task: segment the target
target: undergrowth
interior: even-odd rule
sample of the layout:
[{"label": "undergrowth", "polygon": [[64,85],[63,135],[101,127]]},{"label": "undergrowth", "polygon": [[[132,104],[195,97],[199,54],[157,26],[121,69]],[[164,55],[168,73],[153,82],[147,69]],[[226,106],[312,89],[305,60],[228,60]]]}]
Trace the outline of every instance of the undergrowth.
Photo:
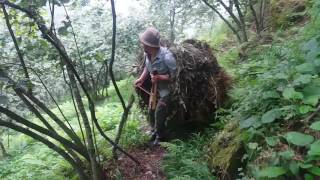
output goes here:
[{"label": "undergrowth", "polygon": [[211,174],[211,172],[208,167],[206,160],[207,159],[206,155],[208,150],[207,146],[210,141],[212,133],[208,133],[204,135],[194,134],[189,140],[185,141],[177,140],[170,143],[165,143],[164,146],[167,147],[168,153],[164,158],[163,163],[163,168],[165,172],[168,179],[181,180],[196,180],[200,179],[211,180],[217,179]]},{"label": "undergrowth", "polygon": [[[69,164],[61,157],[53,151],[42,144],[25,135],[11,131],[10,132],[11,136],[2,138],[5,139],[9,139],[10,144],[9,149],[6,145],[7,150],[10,155],[11,156],[0,161],[0,179],[8,180],[17,179],[35,180],[46,179],[60,180],[65,179],[77,179],[77,175]],[[114,139],[121,116],[123,110],[119,102],[119,100],[113,87],[108,88],[110,97],[97,103],[96,110],[96,115],[103,129],[110,138]],[[142,116],[136,106],[133,106],[122,134],[120,142],[121,146],[127,149],[145,142],[146,136],[140,131],[141,117]],[[77,123],[77,119],[72,102],[67,101],[59,105],[72,126],[73,126],[77,134],[81,137],[81,133]],[[109,144],[95,131],[97,142],[100,156],[101,155],[107,159],[101,159],[107,162],[112,156],[111,145]],[[133,85],[132,87],[133,78],[128,78],[117,83],[126,101],[133,92]],[[53,108],[52,111],[61,116],[57,108]],[[34,122],[39,121],[30,115],[29,119],[33,119]]]},{"label": "undergrowth", "polygon": [[270,45],[272,46],[257,50],[258,48],[250,50],[248,57],[245,61],[241,62],[236,65],[237,70],[233,71],[236,85],[231,94],[234,100],[232,114],[235,120],[239,121],[240,128],[244,129],[242,135],[244,144],[246,149],[246,153],[243,158],[247,163],[247,168],[240,173],[243,179],[255,178],[260,179],[270,178],[285,179],[299,178],[310,179],[320,176],[320,145],[319,132],[320,119],[316,117],[309,119],[310,114],[314,112],[319,105],[320,93],[320,37],[318,31],[320,27],[319,11],[320,9],[320,2],[315,2],[314,6],[310,11],[312,19],[310,23],[304,27],[294,36],[283,37],[282,41],[276,41]]}]

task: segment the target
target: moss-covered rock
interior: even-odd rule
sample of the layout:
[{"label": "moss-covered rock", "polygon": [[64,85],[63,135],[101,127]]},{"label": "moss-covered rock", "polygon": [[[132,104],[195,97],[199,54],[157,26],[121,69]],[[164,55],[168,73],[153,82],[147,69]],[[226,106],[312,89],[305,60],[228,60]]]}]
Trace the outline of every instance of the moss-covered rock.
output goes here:
[{"label": "moss-covered rock", "polygon": [[217,134],[213,140],[212,144],[210,145],[209,162],[210,167],[215,170],[216,174],[222,179],[236,179],[237,175],[238,168],[241,167],[241,159],[244,153],[244,149],[242,145],[241,138],[241,132],[238,126],[238,122],[231,122],[225,126],[224,130]]}]

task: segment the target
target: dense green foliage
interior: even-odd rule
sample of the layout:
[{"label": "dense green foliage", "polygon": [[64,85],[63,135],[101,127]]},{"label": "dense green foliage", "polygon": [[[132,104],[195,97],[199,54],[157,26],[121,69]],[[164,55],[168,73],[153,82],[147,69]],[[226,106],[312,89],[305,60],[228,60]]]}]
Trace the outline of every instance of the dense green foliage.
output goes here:
[{"label": "dense green foliage", "polygon": [[[240,179],[265,179],[269,178],[290,179],[295,177],[311,179],[320,175],[320,141],[319,137],[320,125],[319,116],[311,117],[312,112],[319,111],[320,93],[320,34],[320,1],[308,1],[312,7],[301,14],[311,16],[307,25],[291,23],[287,15],[292,13],[291,9],[284,11],[284,16],[273,22],[276,30],[269,32],[274,42],[259,41],[255,36],[238,48],[235,38],[231,38],[232,33],[224,23],[198,36],[208,41],[215,51],[219,62],[233,78],[234,87],[230,93],[231,101],[223,108],[219,109],[215,115],[217,122],[209,127],[204,133],[194,134],[187,140],[176,140],[162,144],[168,151],[163,161],[162,168],[169,179],[216,179],[220,174],[209,166],[209,147],[216,136],[230,121],[238,123],[241,130],[241,138],[245,151],[241,158],[244,166],[238,167],[238,175]],[[111,16],[110,12],[104,10],[103,3],[90,5],[89,1],[80,1],[69,6],[70,19],[61,16],[63,20],[57,24],[57,30],[72,58],[77,60],[79,67],[83,63],[86,67],[87,73],[81,73],[81,77],[94,77],[99,85],[98,92],[103,88],[109,86],[108,82],[102,83],[108,77],[102,76],[99,81],[99,69],[105,66],[105,60],[110,58],[111,27]],[[197,2],[197,9],[188,9],[189,5],[196,1],[176,1],[165,2],[154,5],[155,1],[150,1],[150,7],[146,5],[152,13],[149,17],[144,14],[119,18],[117,59],[116,70],[117,79],[126,78],[118,83],[125,100],[134,92],[132,86],[134,78],[126,76],[133,70],[125,68],[133,64],[138,50],[137,35],[148,23],[163,29],[164,34],[174,33],[178,41],[185,36],[183,29],[193,23],[189,17],[197,18],[199,13],[203,14],[203,25],[208,25],[210,12]],[[70,165],[56,153],[37,141],[25,135],[1,127],[0,137],[10,157],[0,157],[0,179],[78,179],[77,175]],[[81,138],[81,132],[77,124],[77,115],[66,89],[57,53],[37,34],[35,26],[20,26],[20,22],[25,25],[31,25],[26,17],[14,11],[10,11],[11,20],[21,48],[26,57],[27,64],[40,74],[46,84],[57,98],[66,118],[75,129],[76,134]],[[107,135],[114,139],[123,110],[114,88],[108,87],[108,98],[96,102],[96,116]],[[134,104],[124,130],[120,143],[126,150],[146,142],[147,136],[140,130],[145,118]],[[17,63],[14,48],[7,31],[0,29],[0,48],[1,67],[11,72],[23,86],[27,86],[21,70],[12,63]],[[8,105],[15,104],[12,109],[36,123],[41,123],[33,114],[27,111],[23,103],[10,93],[5,85],[0,82],[0,104]],[[48,103],[54,113],[59,114],[59,110],[53,106],[48,93],[40,85],[36,76],[32,74],[35,95]],[[100,157],[104,164],[108,164],[112,154],[111,147],[101,136],[96,136]],[[174,27],[170,27],[170,16],[173,11],[178,11]],[[80,54],[75,46],[74,35],[76,36]],[[45,1],[33,1],[41,7]],[[162,16],[158,8],[165,12],[169,16]],[[244,48],[245,57],[238,56]],[[20,1],[21,5],[26,5],[26,1]],[[87,108],[88,101],[83,99]]]},{"label": "dense green foliage", "polygon": [[[320,83],[319,74],[319,53],[320,43],[318,31],[320,23],[318,14],[319,10],[319,4],[318,1],[310,11],[312,18],[311,22],[307,26],[298,29],[294,28],[284,32],[279,31],[275,33],[274,38],[279,41],[269,45],[257,46],[250,51],[247,59],[234,65],[232,71],[235,75],[236,86],[231,94],[235,101],[232,106],[231,113],[235,120],[239,121],[240,127],[244,129],[243,137],[247,151],[243,158],[249,163],[244,178],[251,177],[260,178],[285,177],[303,175],[310,177],[313,176],[318,176],[318,166],[319,156],[318,151],[314,148],[318,147],[317,127],[318,118],[309,119],[310,113],[316,110],[319,105],[319,87]],[[294,34],[290,33],[294,30]]]},{"label": "dense green foliage", "polygon": [[[42,144],[25,135],[19,134],[9,135],[11,144],[9,148],[7,149],[10,157],[0,161],[0,179],[42,179],[46,178],[51,179],[71,179],[75,174],[71,166],[57,154]],[[97,116],[101,121],[100,123],[109,136],[113,138],[117,130],[122,110],[118,99],[116,98],[114,88],[110,87],[109,89],[111,97],[103,101],[101,101],[99,107],[97,107]],[[142,122],[140,119],[141,115],[135,106],[128,120],[120,142],[121,146],[128,148],[138,145],[145,141],[146,137],[139,129]],[[108,159],[112,158],[112,147],[101,138],[98,138],[97,143],[102,155]],[[64,110],[66,116],[71,118],[70,121],[71,124],[77,124],[76,117],[73,110],[73,106],[71,102],[68,101],[60,105]],[[132,92],[132,77],[131,79],[120,81],[119,85],[125,97],[128,97]],[[79,129],[77,129],[76,133],[80,133]],[[53,111],[57,111],[57,109],[53,109]],[[35,152],[37,152],[35,157]]]},{"label": "dense green foliage", "polygon": [[[247,163],[245,167],[238,167],[240,179],[291,178],[296,175],[306,179],[312,179],[319,176],[319,138],[317,134],[319,130],[319,118],[307,119],[316,109],[319,105],[319,82],[319,56],[320,40],[318,32],[320,25],[319,13],[320,5],[317,1],[309,12],[312,19],[306,27],[293,27],[286,30],[279,30],[273,33],[274,42],[270,44],[260,45],[255,42],[249,42],[248,58],[243,61],[239,60],[237,48],[230,46],[230,39],[226,38],[228,31],[216,31],[211,42],[214,48],[228,48],[228,52],[218,52],[217,56],[220,62],[234,78],[235,86],[231,93],[232,99],[232,104],[230,108],[224,110],[219,118],[223,125],[226,120],[238,121],[242,132],[242,138],[246,151],[241,160]],[[192,140],[183,142],[179,141],[170,146],[169,154],[164,162],[164,167],[168,174],[176,174],[172,177],[183,177],[199,179],[206,179],[206,165],[200,162],[207,158],[203,156],[212,138],[204,140],[205,136],[196,136]],[[196,157],[200,149],[202,156]],[[229,41],[229,47],[224,43]],[[200,175],[194,172],[201,172]],[[210,34],[204,37],[208,38]]]}]

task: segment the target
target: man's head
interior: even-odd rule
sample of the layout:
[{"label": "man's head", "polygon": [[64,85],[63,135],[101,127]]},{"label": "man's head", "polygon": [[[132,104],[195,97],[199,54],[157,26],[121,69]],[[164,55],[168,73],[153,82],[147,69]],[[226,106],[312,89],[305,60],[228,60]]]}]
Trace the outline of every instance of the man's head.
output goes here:
[{"label": "man's head", "polygon": [[139,34],[139,39],[142,44],[143,44],[143,48],[145,52],[149,54],[153,53],[153,52],[158,50],[160,46],[160,34],[158,30],[152,27],[148,27],[143,33]]}]

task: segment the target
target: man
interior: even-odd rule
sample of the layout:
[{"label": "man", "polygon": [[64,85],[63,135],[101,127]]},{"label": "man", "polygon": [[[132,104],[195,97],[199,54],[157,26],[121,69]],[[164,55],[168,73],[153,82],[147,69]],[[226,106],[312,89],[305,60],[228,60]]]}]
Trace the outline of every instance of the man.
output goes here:
[{"label": "man", "polygon": [[142,45],[144,50],[145,66],[142,74],[134,83],[135,86],[141,86],[148,74],[150,74],[152,83],[155,84],[157,83],[157,94],[159,94],[159,99],[158,99],[155,111],[149,110],[149,119],[150,124],[153,129],[153,134],[151,139],[154,145],[156,145],[165,138],[165,122],[168,114],[167,109],[167,103],[169,99],[170,93],[169,88],[169,84],[175,74],[176,68],[176,61],[173,55],[167,48],[160,46],[160,34],[158,30],[152,27],[148,27],[144,32],[139,35],[139,39]]}]

